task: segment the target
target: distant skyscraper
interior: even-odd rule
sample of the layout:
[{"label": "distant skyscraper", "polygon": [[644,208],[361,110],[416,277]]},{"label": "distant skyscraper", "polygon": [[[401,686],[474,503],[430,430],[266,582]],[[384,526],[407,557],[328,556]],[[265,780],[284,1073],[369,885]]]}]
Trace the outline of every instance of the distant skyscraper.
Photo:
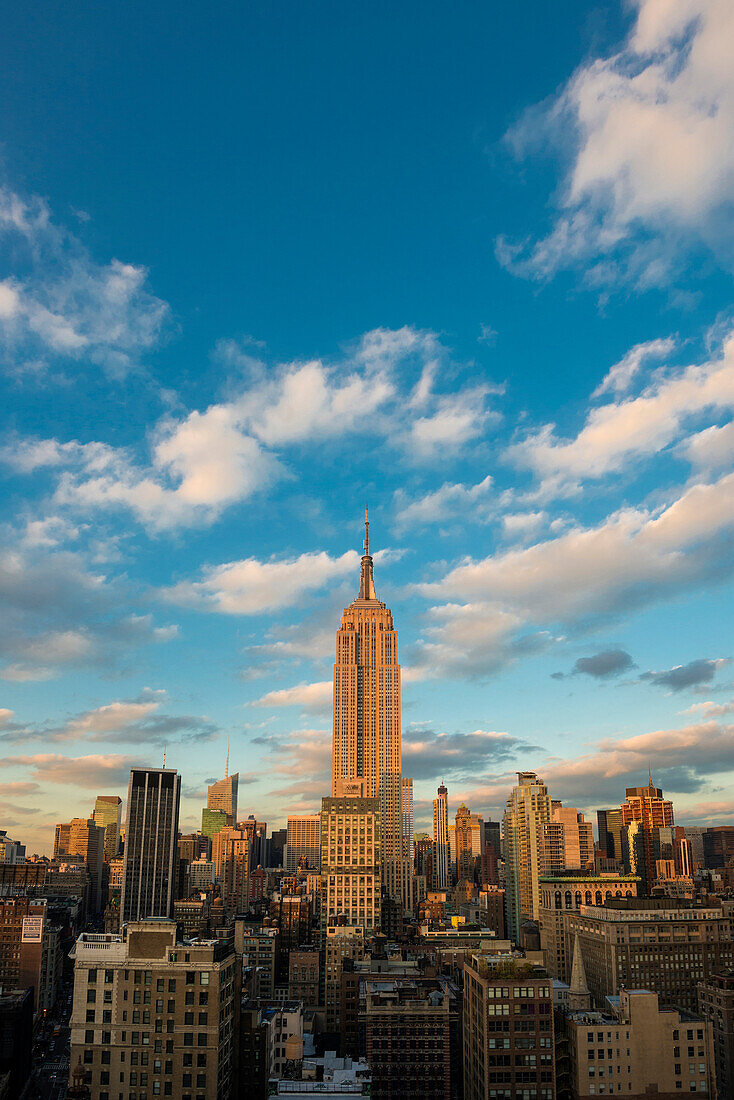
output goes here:
[{"label": "distant skyscraper", "polygon": [[93,813],[93,819],[95,824],[105,829],[104,849],[104,860],[108,863],[117,856],[120,842],[121,816],[122,800],[117,795],[99,795],[96,800]]},{"label": "distant skyscraper", "polygon": [[550,821],[551,803],[547,788],[535,773],[518,773],[518,783],[511,792],[504,815],[505,861],[505,874],[509,932],[510,938],[517,944],[522,920],[538,918],[540,901],[539,878],[544,872],[544,826]]},{"label": "distant skyscraper", "polygon": [[625,802],[620,806],[623,826],[637,825],[634,842],[630,839],[630,848],[637,848],[637,865],[633,872],[643,877],[643,893],[648,893],[656,876],[655,862],[656,858],[654,835],[654,829],[661,827],[670,827],[674,826],[673,803],[664,799],[662,789],[655,788],[650,772],[648,787],[629,788],[625,789]]},{"label": "distant skyscraper", "polygon": [[363,795],[380,800],[382,884],[393,899],[402,903],[405,865],[402,839],[401,736],[400,669],[398,662],[398,642],[391,612],[376,596],[373,574],[373,560],[369,552],[369,525],[366,520],[359,595],[344,611],[337,634],[333,705],[333,773],[332,792],[334,796],[350,793],[343,784],[363,780]]},{"label": "distant skyscraper", "polygon": [[220,887],[223,904],[228,917],[246,912],[249,902],[249,887],[251,846],[251,838],[245,829],[226,826],[217,832],[212,841],[212,857],[215,867],[217,881]]},{"label": "distant skyscraper", "polygon": [[481,855],[483,840],[483,821],[479,815],[470,813],[469,809],[462,803],[455,816],[455,826],[452,832],[453,841],[452,864],[456,864],[456,871],[457,881],[473,881],[476,861]]},{"label": "distant skyscraper", "polygon": [[437,797],[433,802],[433,837],[434,847],[433,886],[437,889],[446,889],[449,885],[449,841],[447,788],[443,784],[438,787]]},{"label": "distant skyscraper", "polygon": [[180,777],[176,770],[164,769],[132,769],[129,778],[121,906],[121,923],[157,916],[171,917],[175,888],[180,792]]},{"label": "distant skyscraper", "polygon": [[602,856],[621,863],[623,858],[621,832],[622,828],[622,814],[619,808],[597,810],[597,818],[599,841]]},{"label": "distant skyscraper", "polygon": [[64,856],[81,857],[89,870],[93,891],[91,905],[94,912],[100,911],[102,900],[102,888],[104,857],[105,829],[96,824],[93,819],[77,818],[69,822],[56,825],[53,859],[63,859]]},{"label": "distant skyscraper", "polygon": [[229,759],[229,748],[225,770],[225,778],[210,785],[207,790],[207,809],[223,811],[227,816],[226,824],[230,826],[236,825],[237,820],[238,786],[238,772],[230,777],[228,773]]}]

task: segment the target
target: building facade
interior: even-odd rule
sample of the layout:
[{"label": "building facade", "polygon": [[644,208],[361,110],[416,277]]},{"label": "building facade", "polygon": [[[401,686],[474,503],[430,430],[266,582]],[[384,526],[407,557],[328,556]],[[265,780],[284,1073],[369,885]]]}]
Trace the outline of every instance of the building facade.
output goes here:
[{"label": "building facade", "polygon": [[542,968],[511,960],[474,954],[464,965],[463,1028],[464,1055],[463,1060],[464,1100],[480,1100],[531,1097],[535,1100],[555,1100],[553,993],[552,981]]},{"label": "building facade", "polygon": [[564,1021],[569,1041],[572,1095],[578,1098],[618,1094],[637,1100],[654,1095],[666,1099],[694,1092],[715,1096],[711,1027],[706,1021],[674,1009],[660,1009],[657,993],[642,989],[622,989],[619,995],[608,998],[603,1012],[587,1011],[571,1012]]},{"label": "building facade", "polygon": [[71,1022],[71,1067],[81,1060],[92,1100],[116,1100],[120,1093],[128,1100],[134,1096],[170,1096],[186,1100],[214,1100],[231,1095],[234,1033],[235,958],[232,946],[224,941],[201,940],[178,944],[174,922],[157,919],[128,923],[121,936],[83,933],[72,950],[74,965],[74,989]]},{"label": "building facade", "polygon": [[287,821],[287,837],[285,853],[285,870],[291,873],[295,873],[302,861],[306,860],[306,866],[310,869],[319,870],[321,857],[321,815],[317,813],[308,815],[288,816]]},{"label": "building facade", "polygon": [[616,995],[620,989],[645,989],[658,994],[663,1007],[676,1007],[695,1014],[697,1010],[697,983],[734,966],[734,945],[731,934],[731,919],[718,907],[699,905],[675,899],[615,899],[602,906],[583,906],[576,912],[564,913],[565,958],[570,959],[575,938],[578,933],[588,985],[597,1008],[603,1009],[607,997]]},{"label": "building facade", "polygon": [[344,917],[347,924],[360,925],[369,933],[380,927],[381,882],[380,865],[380,814],[381,800],[375,797],[331,797],[322,799],[321,828],[321,921],[324,928],[332,917]]},{"label": "building facade", "polygon": [[640,878],[612,873],[603,873],[599,875],[574,875],[542,876],[539,881],[540,889],[540,905],[538,919],[545,966],[551,976],[563,981],[569,981],[572,959],[566,955],[566,937],[564,933],[564,914],[581,909],[582,905],[592,905],[601,906],[613,898],[631,898],[637,896]]}]

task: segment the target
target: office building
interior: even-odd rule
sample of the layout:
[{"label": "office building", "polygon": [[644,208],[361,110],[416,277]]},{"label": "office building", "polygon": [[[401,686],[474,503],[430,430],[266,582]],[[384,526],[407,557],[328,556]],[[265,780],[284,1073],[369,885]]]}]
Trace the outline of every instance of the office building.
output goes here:
[{"label": "office building", "polygon": [[545,873],[544,856],[544,827],[551,819],[551,802],[547,788],[534,772],[518,773],[518,782],[511,792],[504,815],[505,879],[509,936],[515,943],[519,942],[520,926],[525,919],[538,920],[540,902],[539,877]]},{"label": "office building", "polygon": [[660,1008],[658,994],[644,989],[621,989],[619,995],[607,997],[603,1011],[570,1011],[561,1022],[568,1039],[572,1096],[580,1098],[607,1094],[638,1098],[650,1096],[672,1097],[693,1093],[715,1096],[711,1025],[700,1018],[671,1008]]},{"label": "office building", "polygon": [[464,965],[463,1023],[464,1047],[464,1100],[486,1100],[490,1097],[509,1098],[531,1097],[535,1100],[555,1100],[553,996],[553,983],[543,969],[524,962],[509,960],[505,957],[474,954]]},{"label": "office building", "polygon": [[381,902],[380,855],[380,800],[375,797],[331,797],[322,799],[321,828],[321,921],[324,928],[332,917],[343,917],[347,924],[360,925],[370,932],[380,927]]},{"label": "office building", "polygon": [[109,864],[111,860],[117,857],[120,849],[122,800],[117,795],[99,795],[96,799],[93,814],[94,823],[105,829],[104,844],[104,861]]},{"label": "office building", "polygon": [[434,847],[433,882],[428,884],[430,889],[439,890],[449,889],[450,884],[450,859],[448,813],[448,790],[442,783],[437,789],[437,798],[433,800],[433,839]]},{"label": "office building", "polygon": [[225,826],[214,835],[212,843],[212,858],[225,912],[228,918],[247,911],[249,903],[250,856],[251,846],[250,838],[244,829]]},{"label": "office building", "polygon": [[333,701],[333,759],[332,796],[352,793],[342,785],[362,781],[364,796],[379,799],[381,880],[389,895],[402,906],[404,873],[408,870],[403,854],[401,756],[401,722],[400,667],[398,660],[398,640],[391,612],[376,596],[373,573],[373,560],[369,552],[369,525],[366,520],[359,593],[356,599],[344,610],[337,635]]},{"label": "office building", "polygon": [[259,998],[267,1000],[273,997],[276,978],[276,969],[279,934],[278,927],[261,926],[253,925],[238,918],[234,923],[234,945],[236,954],[243,968],[249,968],[254,971],[253,995]]},{"label": "office building", "polygon": [[91,895],[89,901],[91,912],[98,913],[102,906],[102,895],[104,860],[104,849],[106,838],[105,827],[95,824],[93,819],[76,818],[69,823],[56,824],[53,856],[53,860],[62,860],[66,857],[77,857],[83,861],[89,872],[91,884]]},{"label": "office building", "polygon": [[734,1096],[734,970],[712,974],[698,984],[698,1010],[703,1017],[712,1027],[714,1059],[717,1088],[719,1099]]},{"label": "office building", "polygon": [[171,917],[176,879],[177,842],[180,798],[180,777],[174,769],[132,769],[129,778],[124,853],[123,880],[120,910],[122,923],[156,916]]},{"label": "office building", "polygon": [[71,952],[74,960],[74,989],[71,1022],[71,1067],[81,1059],[92,1098],[146,1096],[200,1097],[211,1100],[231,1095],[234,1033],[235,957],[231,943],[223,940],[178,941],[175,922],[162,919],[128,922],[121,935],[82,933]]},{"label": "office building", "polygon": [[235,826],[237,822],[238,796],[238,772],[231,776],[228,775],[228,764],[229,754],[228,752],[225,778],[207,787],[207,809],[223,811],[226,816],[226,825]]},{"label": "office building", "polygon": [[318,813],[309,815],[287,816],[287,836],[284,865],[287,872],[295,873],[301,865],[314,870],[320,870],[321,848],[321,815]]},{"label": "office building", "polygon": [[360,1026],[364,1034],[366,1058],[372,1072],[372,1100],[391,1100],[398,1097],[415,1096],[425,1100],[451,1100],[451,1017],[452,999],[456,1006],[455,990],[445,979],[394,978],[365,979],[360,988]]},{"label": "office building", "polygon": [[677,1007],[688,1012],[697,1012],[697,983],[734,966],[734,944],[731,937],[731,923],[722,908],[666,898],[615,898],[602,905],[582,905],[579,910],[564,913],[565,959],[569,959],[578,933],[588,983],[596,1008],[603,1009],[606,998],[617,994],[620,989],[644,989],[658,993],[662,1007]]},{"label": "office building", "polygon": [[572,959],[566,955],[566,939],[564,931],[564,915],[569,912],[578,912],[582,906],[601,906],[613,898],[633,898],[637,896],[640,878],[614,873],[604,873],[597,875],[579,873],[575,875],[541,876],[539,880],[540,894],[540,903],[538,919],[544,965],[551,977],[568,982]]},{"label": "office building", "polygon": [[217,833],[223,828],[228,825],[228,815],[223,809],[202,809],[201,833],[212,842]]}]

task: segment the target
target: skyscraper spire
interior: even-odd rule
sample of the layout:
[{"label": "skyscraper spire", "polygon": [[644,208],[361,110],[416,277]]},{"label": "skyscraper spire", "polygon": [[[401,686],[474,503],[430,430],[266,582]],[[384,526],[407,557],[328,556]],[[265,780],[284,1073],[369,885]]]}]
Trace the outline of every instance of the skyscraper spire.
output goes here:
[{"label": "skyscraper spire", "polygon": [[365,527],[364,552],[361,561],[361,570],[360,587],[358,599],[363,600],[377,600],[374,584],[373,567],[373,559],[369,552],[369,528],[368,509],[366,506],[365,519]]}]

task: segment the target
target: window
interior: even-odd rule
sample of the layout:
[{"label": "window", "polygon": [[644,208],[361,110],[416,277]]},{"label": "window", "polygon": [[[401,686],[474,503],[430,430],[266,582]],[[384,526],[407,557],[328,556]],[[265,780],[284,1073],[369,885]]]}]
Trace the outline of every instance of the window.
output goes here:
[{"label": "window", "polygon": [[186,971],[186,984],[194,984],[196,977],[196,973],[191,971]]},{"label": "window", "polygon": [[210,975],[208,971],[202,971],[200,974],[200,984],[208,986],[209,985]]},{"label": "window", "polygon": [[97,970],[93,968],[88,970],[88,982],[91,983],[96,982],[97,978]]}]

